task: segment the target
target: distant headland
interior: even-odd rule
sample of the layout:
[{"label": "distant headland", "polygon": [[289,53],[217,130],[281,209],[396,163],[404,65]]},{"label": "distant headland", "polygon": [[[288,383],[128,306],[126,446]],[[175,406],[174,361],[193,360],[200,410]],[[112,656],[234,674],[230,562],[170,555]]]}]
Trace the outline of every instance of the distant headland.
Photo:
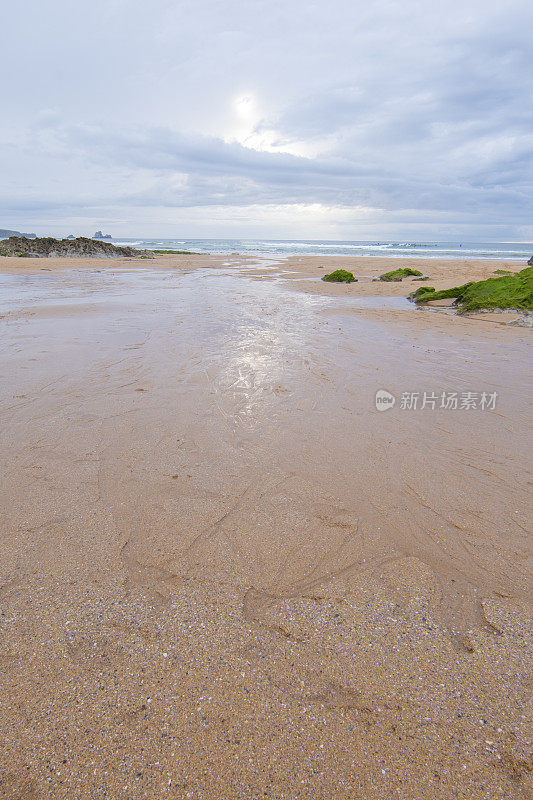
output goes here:
[{"label": "distant headland", "polygon": [[0,239],[14,236],[18,237],[31,238],[36,238],[36,233],[24,233],[17,231],[5,229],[0,229]]}]

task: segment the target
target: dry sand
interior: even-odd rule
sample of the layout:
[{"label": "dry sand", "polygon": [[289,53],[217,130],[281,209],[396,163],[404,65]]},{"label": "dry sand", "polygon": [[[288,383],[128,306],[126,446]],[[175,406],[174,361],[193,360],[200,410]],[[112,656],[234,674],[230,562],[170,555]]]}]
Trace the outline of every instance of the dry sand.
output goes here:
[{"label": "dry sand", "polygon": [[[29,799],[256,798],[327,800],[531,798],[532,794],[531,721],[531,596],[529,368],[531,332],[402,303],[412,284],[373,283],[372,276],[407,263],[427,271],[437,288],[492,274],[502,262],[401,261],[396,259],[291,259],[277,263],[236,258],[182,257],[127,261],[2,259],[0,266],[2,520],[0,546],[0,797]],[[403,392],[497,392],[495,410],[401,409],[399,399]],[[321,266],[350,268],[362,278],[356,285],[331,286],[317,280]],[[376,412],[373,396],[382,387],[399,397],[393,410]]]}]

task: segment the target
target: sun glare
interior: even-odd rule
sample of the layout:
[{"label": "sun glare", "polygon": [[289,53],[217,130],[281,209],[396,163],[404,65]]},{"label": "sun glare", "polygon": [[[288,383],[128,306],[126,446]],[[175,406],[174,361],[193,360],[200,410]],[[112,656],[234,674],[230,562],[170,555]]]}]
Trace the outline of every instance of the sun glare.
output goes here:
[{"label": "sun glare", "polygon": [[234,105],[238,115],[243,119],[249,121],[255,116],[256,106],[255,97],[251,94],[237,96],[234,101]]}]

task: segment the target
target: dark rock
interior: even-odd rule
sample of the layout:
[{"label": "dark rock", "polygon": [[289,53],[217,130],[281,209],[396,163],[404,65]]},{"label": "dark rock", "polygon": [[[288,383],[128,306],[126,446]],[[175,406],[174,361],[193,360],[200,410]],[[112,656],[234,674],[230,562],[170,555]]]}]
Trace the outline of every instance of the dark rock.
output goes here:
[{"label": "dark rock", "polygon": [[104,241],[100,241],[83,237],[59,240],[49,237],[30,239],[13,236],[0,242],[0,255],[7,256],[40,257],[95,257],[99,258],[153,256],[151,251],[135,249],[131,247],[119,247]]},{"label": "dark rock", "polygon": [[93,239],[102,240],[111,240],[112,236],[109,234],[103,234],[102,231],[98,231],[94,234]]}]

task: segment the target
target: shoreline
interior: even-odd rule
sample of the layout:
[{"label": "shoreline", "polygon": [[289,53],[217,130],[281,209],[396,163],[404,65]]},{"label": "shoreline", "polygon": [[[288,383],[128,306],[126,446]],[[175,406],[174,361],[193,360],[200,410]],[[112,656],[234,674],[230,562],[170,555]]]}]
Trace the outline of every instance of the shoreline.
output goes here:
[{"label": "shoreline", "polygon": [[[0,561],[0,728],[0,791],[7,797],[132,800],[266,797],[272,800],[379,800],[387,796],[416,800],[520,798],[531,790],[527,677],[533,655],[529,523],[528,370],[531,342],[528,330],[484,325],[433,310],[357,307],[357,300],[398,301],[412,290],[410,279],[396,285],[371,280],[389,264],[357,258],[360,283],[336,286],[319,281],[319,266],[343,263],[339,258],[284,262],[248,258],[190,259],[181,256],[151,261],[34,263],[0,264],[12,313],[2,317],[0,409],[3,417]],[[397,399],[394,407],[382,413],[375,405],[376,392],[384,389]],[[433,279],[455,282],[443,265],[434,267]],[[481,394],[497,397],[495,408],[482,407]],[[418,407],[402,407],[405,395],[418,396]],[[440,406],[455,391],[459,408]],[[470,262],[452,267],[458,277]]]},{"label": "shoreline", "polygon": [[162,255],[158,257],[155,250],[156,257],[147,259],[141,256],[129,258],[121,257],[45,257],[41,258],[4,256],[0,258],[0,273],[37,272],[44,268],[50,269],[77,268],[81,266],[106,269],[128,264],[148,268],[155,265],[169,268],[179,263],[206,265],[211,264],[215,266],[223,262],[277,262],[281,265],[290,262],[308,263],[313,267],[321,262],[332,266],[338,262],[342,262],[344,268],[351,265],[355,267],[375,264],[375,270],[396,266],[400,261],[408,264],[412,260],[416,260],[418,266],[434,267],[440,269],[447,265],[459,265],[463,268],[488,269],[493,265],[497,268],[516,268],[519,264],[527,265],[527,260],[490,258],[463,259],[454,257],[436,257],[432,258],[405,256],[379,256],[319,255],[241,254],[237,253],[227,254]]},{"label": "shoreline", "polygon": [[[381,274],[398,266],[398,257],[310,256],[291,256],[280,258],[241,256],[166,256],[148,260],[144,259],[56,258],[45,259],[6,257],[0,259],[0,275],[33,275],[62,272],[112,273],[166,271],[184,275],[203,270],[225,271],[229,268],[242,272],[243,277],[267,280],[276,278],[292,290],[312,295],[342,298],[353,304],[359,298],[406,298],[409,293],[423,284],[408,278],[400,282],[383,282],[375,280]],[[478,260],[420,259],[417,264],[429,277],[428,283],[439,289],[462,284],[469,280],[482,280],[494,276],[497,269],[517,270],[517,266],[522,267],[522,263],[496,260]],[[403,310],[390,306],[388,314],[406,317],[410,314],[436,311],[439,316],[446,316],[458,320],[482,321],[496,323],[502,327],[525,316],[523,312],[511,310],[490,310],[458,315],[449,302],[443,302],[433,309],[429,306],[421,308],[410,302]],[[321,276],[339,266],[348,269],[358,278],[357,282],[349,284],[322,283]],[[354,308],[351,313],[372,313],[372,308]],[[410,259],[401,262],[408,267]]]}]

